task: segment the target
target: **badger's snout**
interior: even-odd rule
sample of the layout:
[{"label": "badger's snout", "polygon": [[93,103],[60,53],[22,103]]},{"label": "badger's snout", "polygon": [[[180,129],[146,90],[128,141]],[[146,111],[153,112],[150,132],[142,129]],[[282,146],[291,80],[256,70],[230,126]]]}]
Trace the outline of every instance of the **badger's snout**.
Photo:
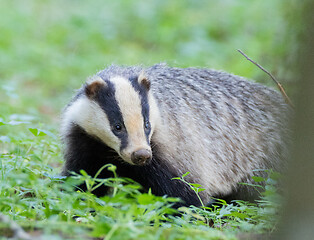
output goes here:
[{"label": "badger's snout", "polygon": [[136,165],[143,165],[147,164],[151,161],[152,157],[152,152],[149,150],[145,149],[141,149],[136,151],[131,154],[131,161]]}]

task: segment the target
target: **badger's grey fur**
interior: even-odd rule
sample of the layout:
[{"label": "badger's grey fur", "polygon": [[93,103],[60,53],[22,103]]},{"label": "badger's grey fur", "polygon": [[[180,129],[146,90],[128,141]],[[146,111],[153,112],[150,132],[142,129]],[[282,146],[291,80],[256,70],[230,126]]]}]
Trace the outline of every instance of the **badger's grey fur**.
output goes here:
[{"label": "badger's grey fur", "polygon": [[[170,179],[181,175],[189,171],[186,181],[201,184],[206,190],[200,193],[203,202],[210,202],[211,197],[228,197],[232,199],[252,200],[256,198],[256,191],[251,187],[239,185],[240,182],[251,183],[253,175],[260,175],[255,169],[272,169],[278,171],[282,169],[282,161],[287,154],[286,133],[289,110],[281,95],[275,91],[256,83],[249,82],[243,78],[214,70],[191,68],[173,68],[160,64],[148,68],[111,66],[93,76],[81,89],[64,111],[62,123],[62,134],[65,145],[65,163],[63,174],[68,175],[68,171],[77,171],[83,169],[91,175],[95,174],[100,167],[108,163],[115,163],[119,176],[132,178],[140,183],[146,188],[151,188],[155,194],[181,197],[187,205],[200,205],[195,193],[182,182]],[[106,189],[98,189],[97,195],[105,194]],[[109,172],[104,172],[102,177],[110,176]]]}]

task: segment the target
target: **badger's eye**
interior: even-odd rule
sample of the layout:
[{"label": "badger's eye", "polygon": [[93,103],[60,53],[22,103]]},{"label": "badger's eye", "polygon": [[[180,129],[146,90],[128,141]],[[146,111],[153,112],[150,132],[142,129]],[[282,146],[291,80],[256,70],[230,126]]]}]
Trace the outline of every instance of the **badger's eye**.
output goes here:
[{"label": "badger's eye", "polygon": [[144,125],[146,130],[149,130],[150,128],[150,123],[147,119],[147,121],[145,121]]},{"label": "badger's eye", "polygon": [[122,125],[120,124],[115,124],[114,128],[115,128],[116,131],[121,131],[122,129]]}]

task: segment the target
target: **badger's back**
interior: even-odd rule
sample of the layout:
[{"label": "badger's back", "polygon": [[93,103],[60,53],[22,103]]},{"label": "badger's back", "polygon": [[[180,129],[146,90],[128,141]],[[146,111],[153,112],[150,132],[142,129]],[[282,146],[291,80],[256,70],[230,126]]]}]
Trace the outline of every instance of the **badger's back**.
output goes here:
[{"label": "badger's back", "polygon": [[189,180],[203,185],[206,190],[204,195],[211,196],[224,196],[228,194],[234,194],[234,190],[240,191],[241,198],[250,199],[255,197],[254,191],[245,187],[240,187],[239,182],[252,182],[252,176],[261,174],[261,172],[253,172],[253,170],[271,169],[279,171],[283,168],[282,160],[287,154],[286,133],[288,118],[288,107],[279,93],[259,84],[250,82],[240,77],[223,72],[205,69],[189,68],[183,69],[157,65],[147,70],[152,83],[152,90],[157,101],[162,121],[161,128],[157,128],[151,141],[160,146],[162,158],[177,169],[180,176],[187,171],[191,172]]},{"label": "badger's back", "polygon": [[[250,200],[256,197],[253,188],[244,187],[238,182],[250,182],[255,169],[269,169],[280,170],[282,166],[281,161],[287,153],[286,142],[286,127],[289,109],[277,92],[258,84],[252,83],[240,77],[221,72],[205,69],[188,68],[184,69],[167,67],[166,65],[156,65],[149,68],[111,66],[96,74],[95,79],[83,87],[65,110],[62,134],[66,146],[65,151],[66,162],[64,172],[87,169],[89,174],[95,174],[100,167],[107,163],[113,163],[118,166],[118,173],[122,176],[132,178],[159,195],[167,195],[180,197],[188,204],[199,204],[197,197],[187,186],[177,180],[170,179],[190,171],[186,179],[191,182],[201,184],[206,190],[200,194],[204,202],[209,202],[211,196],[220,197],[231,195],[233,199],[241,199]],[[140,123],[138,129],[150,119],[150,131],[145,134],[152,151],[152,160],[149,164],[141,166],[124,163],[121,145],[114,146],[114,135],[110,133],[112,126],[95,128],[97,118],[107,123],[111,111],[97,115],[105,109],[101,94],[102,84],[109,90],[104,95],[113,97],[108,103],[114,102],[116,98],[124,98],[124,106],[119,111],[122,118],[133,118],[129,134],[136,124],[136,118]],[[124,147],[141,136],[138,131],[124,143]],[[84,112],[90,107],[94,111],[88,115]],[[106,131],[108,136],[101,135],[102,131]],[[133,116],[133,112],[139,114],[138,118]],[[116,90],[122,86],[125,90]],[[122,93],[113,95],[117,91]],[[125,88],[129,81],[130,86]],[[132,163],[127,157],[127,162]]]}]

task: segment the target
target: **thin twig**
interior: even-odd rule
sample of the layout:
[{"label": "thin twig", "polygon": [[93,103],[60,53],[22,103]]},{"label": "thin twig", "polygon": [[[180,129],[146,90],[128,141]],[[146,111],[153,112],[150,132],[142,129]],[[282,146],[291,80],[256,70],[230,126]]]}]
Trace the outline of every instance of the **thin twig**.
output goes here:
[{"label": "thin twig", "polygon": [[294,106],[290,99],[287,95],[283,87],[280,82],[278,82],[274,76],[268,71],[259,64],[254,61],[250,58],[243,52],[239,49],[237,51],[241,54],[248,60],[254,64],[263,71],[271,77],[271,78],[276,84],[283,96],[287,104],[288,104],[292,107],[294,107]]}]

